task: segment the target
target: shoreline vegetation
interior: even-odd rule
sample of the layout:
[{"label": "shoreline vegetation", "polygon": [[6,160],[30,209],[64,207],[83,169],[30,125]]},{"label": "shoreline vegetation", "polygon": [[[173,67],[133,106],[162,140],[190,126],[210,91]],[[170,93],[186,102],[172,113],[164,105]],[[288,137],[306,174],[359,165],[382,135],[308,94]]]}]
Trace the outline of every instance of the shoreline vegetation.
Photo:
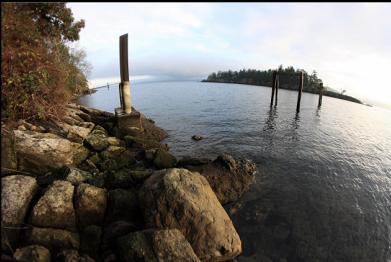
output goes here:
[{"label": "shoreline vegetation", "polygon": [[[207,77],[208,78],[200,81],[203,82],[230,83],[252,85],[259,86],[272,87],[272,81],[273,69],[265,70],[243,69],[239,71],[234,71],[230,70],[226,71],[219,71],[216,73],[212,73]],[[277,70],[281,75],[279,81],[279,88],[289,90],[298,90],[299,83],[299,79],[295,74],[302,72],[304,72],[304,85],[303,92],[315,94],[319,94],[319,87],[323,82],[317,75],[317,71],[314,71],[310,74],[304,70],[300,69],[296,69],[291,66],[284,68],[281,64]],[[323,95],[362,104],[365,104],[358,99],[344,94],[345,90],[340,93],[336,92],[325,86],[323,90]]]}]

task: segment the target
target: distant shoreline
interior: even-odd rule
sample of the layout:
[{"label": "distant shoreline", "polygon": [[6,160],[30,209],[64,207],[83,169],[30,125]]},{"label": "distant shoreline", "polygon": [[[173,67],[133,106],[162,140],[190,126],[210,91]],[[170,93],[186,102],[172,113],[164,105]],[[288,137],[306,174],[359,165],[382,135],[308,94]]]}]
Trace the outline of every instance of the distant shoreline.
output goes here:
[{"label": "distant shoreline", "polygon": [[[331,91],[327,90],[323,90],[323,95],[326,96],[333,97],[335,98],[344,100],[360,104],[364,104],[363,102],[356,98],[346,95],[341,94]],[[218,83],[235,84],[239,84],[257,86],[262,86],[271,88],[271,86],[263,85],[250,84],[248,83],[234,82],[216,81],[204,79],[205,80],[201,80],[201,82],[209,82]],[[303,92],[315,94],[319,94],[320,93],[310,90],[303,90]],[[293,89],[287,88],[283,86],[280,86],[279,89],[291,90],[295,90]]]}]

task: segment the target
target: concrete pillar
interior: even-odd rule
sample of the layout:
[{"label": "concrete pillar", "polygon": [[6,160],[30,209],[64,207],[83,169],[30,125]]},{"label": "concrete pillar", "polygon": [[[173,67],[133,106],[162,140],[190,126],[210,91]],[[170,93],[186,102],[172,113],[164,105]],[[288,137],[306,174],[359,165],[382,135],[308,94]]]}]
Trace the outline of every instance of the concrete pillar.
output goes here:
[{"label": "concrete pillar", "polygon": [[124,113],[129,114],[132,112],[131,98],[130,85],[129,81],[124,81],[122,84],[122,91],[123,103],[123,107]]}]

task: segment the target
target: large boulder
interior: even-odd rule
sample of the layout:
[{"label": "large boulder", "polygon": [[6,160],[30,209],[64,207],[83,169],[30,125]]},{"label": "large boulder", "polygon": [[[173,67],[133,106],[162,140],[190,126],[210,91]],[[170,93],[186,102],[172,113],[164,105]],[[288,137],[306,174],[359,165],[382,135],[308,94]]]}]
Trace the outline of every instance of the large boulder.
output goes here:
[{"label": "large boulder", "polygon": [[88,150],[80,144],[72,142],[59,136],[49,133],[39,133],[37,132],[14,130],[15,138],[15,147],[18,160],[18,169],[28,171],[40,175],[47,173],[47,172],[55,170],[67,165],[74,166],[79,164],[87,158],[89,154]]},{"label": "large boulder", "polygon": [[50,262],[51,258],[50,251],[46,248],[42,246],[38,245],[31,245],[22,248],[16,249],[15,253],[13,254],[14,258],[19,261],[40,262]]},{"label": "large boulder", "polygon": [[106,210],[107,202],[107,194],[106,190],[95,186],[83,183],[77,187],[75,199],[75,204],[76,212],[78,217],[79,227],[83,228],[88,225],[101,225],[103,222]]},{"label": "large boulder", "polygon": [[148,230],[140,231],[132,233],[120,238],[117,240],[118,250],[121,261],[188,261],[200,261],[194,252],[191,246],[180,231],[176,229],[160,230],[154,230],[150,229]]},{"label": "large boulder", "polygon": [[35,178],[21,175],[13,175],[11,176],[3,177],[1,180],[1,215],[2,237],[2,243],[8,240],[12,245],[18,238],[19,234],[19,230],[13,228],[19,227],[24,221],[31,201],[38,189],[38,185]]},{"label": "large boulder", "polygon": [[176,228],[180,230],[192,246],[196,254],[201,260],[214,261],[227,260],[235,257],[240,254],[242,250],[239,236],[234,227],[232,222],[218,200],[206,179],[197,173],[193,173],[185,169],[169,169],[166,173],[162,172],[158,172],[147,179],[139,191],[139,198],[144,217],[147,227],[162,228]]},{"label": "large boulder", "polygon": [[58,228],[69,229],[67,230],[76,231],[76,218],[73,203],[74,186],[70,182],[57,180],[53,182],[53,183],[39,200],[32,210],[31,215],[31,223],[36,226]]},{"label": "large boulder", "polygon": [[48,248],[52,253],[56,253],[61,250],[66,249],[79,249],[80,243],[80,239],[78,234],[66,230],[50,228],[43,228],[33,227],[31,230],[27,231],[26,238],[26,242],[29,244],[35,244],[44,246]]},{"label": "large boulder", "polygon": [[206,178],[215,193],[221,204],[226,204],[237,200],[246,192],[255,181],[256,165],[252,161],[244,159],[235,159],[231,156],[227,154],[224,154],[219,156],[212,162],[204,164],[199,164],[195,161],[184,161],[181,163],[183,167],[192,171],[196,171]]}]

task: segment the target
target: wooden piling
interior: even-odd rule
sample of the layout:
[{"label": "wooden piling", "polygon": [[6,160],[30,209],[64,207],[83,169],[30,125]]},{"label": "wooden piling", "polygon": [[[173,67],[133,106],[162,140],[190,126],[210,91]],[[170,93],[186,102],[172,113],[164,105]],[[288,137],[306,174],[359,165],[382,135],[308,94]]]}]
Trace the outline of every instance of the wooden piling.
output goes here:
[{"label": "wooden piling", "polygon": [[123,34],[125,35],[120,36],[120,66],[121,84],[120,86],[122,94],[122,99],[123,105],[122,109],[124,113],[128,114],[131,113],[131,97],[129,79],[128,57],[128,34]]},{"label": "wooden piling", "polygon": [[272,90],[271,99],[270,106],[273,106],[274,96],[275,89],[276,83],[276,71],[273,71],[272,80]]},{"label": "wooden piling", "polygon": [[319,96],[318,103],[318,107],[321,107],[322,103],[323,89],[323,83],[320,83],[319,88]]},{"label": "wooden piling", "polygon": [[280,76],[277,72],[276,78],[275,93],[275,106],[277,106],[278,97],[279,81],[279,76]]},{"label": "wooden piling", "polygon": [[304,81],[304,74],[305,73],[301,72],[300,77],[300,82],[298,91],[298,95],[297,106],[296,111],[297,113],[301,111],[300,110],[301,97],[303,89]]}]

